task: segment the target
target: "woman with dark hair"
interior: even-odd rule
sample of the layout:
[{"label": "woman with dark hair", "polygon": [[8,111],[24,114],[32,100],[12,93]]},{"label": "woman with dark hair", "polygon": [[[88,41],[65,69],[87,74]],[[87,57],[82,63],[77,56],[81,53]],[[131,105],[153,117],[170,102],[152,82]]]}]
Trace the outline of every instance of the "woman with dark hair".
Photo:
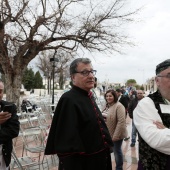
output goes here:
[{"label": "woman with dark hair", "polygon": [[106,101],[106,106],[102,113],[105,117],[107,127],[112,138],[114,145],[113,150],[115,158],[116,166],[116,170],[123,170],[123,156],[121,147],[124,138],[127,137],[126,122],[125,114],[125,109],[123,105],[118,101],[118,98],[116,92],[113,90],[109,90],[105,93],[104,97]]}]

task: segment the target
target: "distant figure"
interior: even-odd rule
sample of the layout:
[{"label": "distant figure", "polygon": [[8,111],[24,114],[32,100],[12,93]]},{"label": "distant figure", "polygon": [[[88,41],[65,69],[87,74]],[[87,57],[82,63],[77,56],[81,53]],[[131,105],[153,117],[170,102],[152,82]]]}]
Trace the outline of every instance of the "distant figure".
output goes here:
[{"label": "distant figure", "polygon": [[103,91],[103,93],[105,93],[106,87],[105,85],[102,85]]},{"label": "distant figure", "polygon": [[125,107],[126,113],[127,116],[127,112],[129,101],[129,96],[128,95],[124,95],[122,91],[123,90],[117,89],[116,88],[116,93],[118,97],[118,101],[121,103],[123,103],[121,104]]},{"label": "distant figure", "polygon": [[[37,109],[39,107],[35,104],[32,104],[29,100],[25,99],[24,99],[21,104],[21,111],[26,112],[32,112],[32,111]],[[27,107],[30,107],[28,110]]]},{"label": "distant figure", "polygon": [[[133,112],[137,105],[140,100],[143,99],[143,91],[141,90],[137,90],[136,92],[135,90],[135,94],[133,90],[132,96],[133,95],[134,95],[132,99],[130,101],[128,108],[129,117],[132,119],[132,125],[131,140],[131,145],[129,146],[134,147],[136,142],[137,130],[134,124],[133,117]],[[136,94],[137,92],[137,96]]]},{"label": "distant figure", "polygon": [[138,170],[170,170],[170,113],[170,58],[161,63],[156,66],[156,74],[155,81],[157,85],[158,89],[157,91],[149,95],[141,100],[138,104],[133,113],[134,123],[139,133],[139,155]]},{"label": "distant figure", "polygon": [[30,94],[33,94],[34,93],[34,89],[31,89],[30,92]]},{"label": "distant figure", "polygon": [[130,101],[136,98],[137,98],[137,91],[135,90],[131,90],[129,93],[129,97]]},{"label": "distant figure", "polygon": [[57,154],[59,158],[59,170],[112,170],[112,165],[111,161],[110,150],[113,146],[113,142],[111,138],[108,130],[101,113],[94,99],[91,89],[94,88],[95,81],[95,77],[96,70],[93,69],[91,62],[88,58],[77,58],[71,63],[70,68],[70,74],[72,82],[73,82],[72,89],[62,95],[57,105],[52,122],[51,127],[49,134],[45,151],[45,155]]},{"label": "distant figure", "polygon": [[97,77],[95,77],[94,80],[94,88],[92,88],[93,96],[95,101],[99,100],[98,99],[97,95],[95,91],[95,90],[97,86]]}]

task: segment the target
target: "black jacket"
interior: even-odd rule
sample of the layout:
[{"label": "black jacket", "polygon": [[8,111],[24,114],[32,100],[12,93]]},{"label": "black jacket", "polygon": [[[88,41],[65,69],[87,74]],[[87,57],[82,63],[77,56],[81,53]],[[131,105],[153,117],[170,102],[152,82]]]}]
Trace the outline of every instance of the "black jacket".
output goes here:
[{"label": "black jacket", "polygon": [[119,102],[125,107],[126,112],[127,112],[129,101],[130,100],[128,95],[121,95],[120,100],[119,98]]},{"label": "black jacket", "polygon": [[[8,167],[11,161],[12,144],[12,139],[18,136],[19,132],[20,123],[19,123],[17,114],[16,114],[17,112],[16,105],[13,104],[12,115],[10,119],[5,122],[6,123],[1,124],[0,129],[0,144],[2,144],[2,153],[7,167]],[[2,100],[0,103],[1,103],[1,110],[3,110],[4,106],[8,104],[12,104],[8,102]]]},{"label": "black jacket", "polygon": [[92,102],[88,96],[88,92],[81,89],[77,87],[73,86],[71,90],[63,94],[58,103],[56,108],[48,138],[46,147],[45,152],[46,155],[55,154],[57,153],[61,158],[62,155],[73,154],[83,154],[81,153],[88,154],[97,153],[101,150],[112,147],[113,143],[101,113],[94,100],[92,104]]},{"label": "black jacket", "polygon": [[128,109],[129,116],[132,120],[133,118],[133,112],[136,107],[138,103],[138,98],[137,97],[133,99],[132,99],[129,104]]}]

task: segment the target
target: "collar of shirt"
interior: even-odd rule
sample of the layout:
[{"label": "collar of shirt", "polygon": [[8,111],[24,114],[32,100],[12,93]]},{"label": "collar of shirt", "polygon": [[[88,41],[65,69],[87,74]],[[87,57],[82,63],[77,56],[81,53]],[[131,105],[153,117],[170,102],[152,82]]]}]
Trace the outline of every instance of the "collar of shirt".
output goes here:
[{"label": "collar of shirt", "polygon": [[118,97],[118,101],[119,101],[122,95],[122,94]]}]

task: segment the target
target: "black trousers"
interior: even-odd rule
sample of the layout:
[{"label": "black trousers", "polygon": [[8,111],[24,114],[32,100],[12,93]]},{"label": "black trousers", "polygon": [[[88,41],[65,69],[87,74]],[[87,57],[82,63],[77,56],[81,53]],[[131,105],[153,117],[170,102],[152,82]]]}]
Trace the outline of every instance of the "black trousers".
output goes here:
[{"label": "black trousers", "polygon": [[59,170],[112,170],[112,165],[111,160],[110,151],[109,149],[98,153],[90,155],[78,155],[78,154],[66,157],[60,158],[59,159]]}]

